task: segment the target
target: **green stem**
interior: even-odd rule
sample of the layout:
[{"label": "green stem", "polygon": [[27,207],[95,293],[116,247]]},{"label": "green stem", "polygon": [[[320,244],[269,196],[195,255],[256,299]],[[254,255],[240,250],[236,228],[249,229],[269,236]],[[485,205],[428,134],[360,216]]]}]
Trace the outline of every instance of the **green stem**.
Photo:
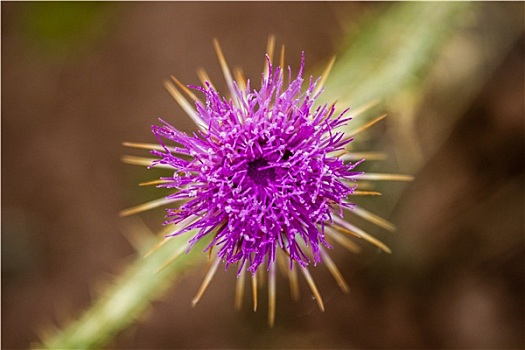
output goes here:
[{"label": "green stem", "polygon": [[207,255],[201,252],[202,248],[202,243],[195,246],[189,254],[184,254],[172,263],[162,268],[166,262],[186,246],[187,234],[180,237],[175,237],[168,240],[159,248],[147,257],[139,256],[128,269],[79,320],[73,323],[66,329],[55,334],[53,338],[44,342],[36,348],[61,349],[85,349],[101,347],[120,331],[133,324],[136,320],[149,306],[150,302],[160,297],[168,288],[174,284],[174,280],[179,277],[192,266],[205,260]]},{"label": "green stem", "polygon": [[358,27],[360,32],[350,36],[348,42],[341,52],[326,84],[326,92],[322,98],[328,101],[338,100],[341,105],[356,107],[374,100],[384,101],[410,85],[420,85],[435,58],[457,27],[459,21],[474,5],[468,2],[408,2],[392,4],[382,15],[377,16]]}]

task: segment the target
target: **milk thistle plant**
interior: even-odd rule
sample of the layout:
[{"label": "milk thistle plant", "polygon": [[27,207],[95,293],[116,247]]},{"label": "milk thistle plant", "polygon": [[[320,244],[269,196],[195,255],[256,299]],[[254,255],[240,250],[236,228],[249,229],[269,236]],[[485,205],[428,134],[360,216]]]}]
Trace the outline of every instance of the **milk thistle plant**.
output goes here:
[{"label": "milk thistle plant", "polygon": [[[175,78],[165,86],[199,129],[190,136],[163,120],[151,128],[159,145],[127,143],[131,147],[151,149],[154,159],[127,157],[126,162],[171,170],[168,175],[148,183],[168,190],[166,197],[123,211],[124,216],[159,206],[167,206],[167,226],[172,228],[165,239],[181,235],[188,236],[183,251],[190,252],[197,242],[205,241],[205,251],[210,257],[210,268],[192,303],[196,305],[222,262],[226,268],[233,265],[237,271],[235,306],[240,307],[244,291],[246,273],[251,275],[254,311],[257,307],[258,280],[267,274],[269,303],[268,323],[274,325],[276,306],[276,268],[281,268],[289,278],[293,298],[299,295],[297,270],[303,275],[317,301],[319,308],[324,311],[323,300],[308,270],[309,266],[324,263],[344,292],[348,292],[348,285],[327,252],[337,243],[355,253],[360,247],[347,236],[360,238],[390,254],[390,248],[343,217],[346,210],[388,230],[394,230],[393,224],[355,205],[350,198],[359,195],[378,195],[377,191],[358,191],[357,180],[409,180],[410,176],[387,174],[366,174],[356,169],[365,159],[366,153],[350,152],[347,148],[356,134],[384,117],[380,117],[350,134],[340,131],[352,118],[349,108],[336,113],[336,105],[316,104],[333,61],[320,78],[304,78],[305,56],[303,52],[297,74],[293,74],[290,67],[284,68],[284,47],[281,52],[279,65],[273,66],[274,39],[270,38],[260,89],[253,89],[251,82],[238,73],[234,80],[217,40],[215,46],[229,91],[228,97],[221,96],[205,73],[201,72],[202,86],[184,86]],[[194,106],[187,99],[193,100]]]}]

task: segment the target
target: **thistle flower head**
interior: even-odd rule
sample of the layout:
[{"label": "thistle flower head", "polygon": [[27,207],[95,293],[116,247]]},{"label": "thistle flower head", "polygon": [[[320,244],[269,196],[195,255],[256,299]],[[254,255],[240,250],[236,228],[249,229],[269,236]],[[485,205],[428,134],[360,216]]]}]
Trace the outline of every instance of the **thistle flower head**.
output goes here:
[{"label": "thistle flower head", "polygon": [[[222,97],[209,83],[196,89],[205,94],[206,104],[196,101],[196,109],[203,128],[189,137],[167,123],[152,128],[163,148],[152,152],[160,158],[153,163],[171,166],[175,172],[172,177],[163,178],[167,182],[159,186],[178,190],[167,198],[173,201],[189,200],[175,209],[168,209],[168,223],[177,223],[194,216],[193,222],[172,236],[192,230],[197,230],[190,243],[209,237],[211,238],[208,248],[217,247],[217,256],[228,265],[235,264],[254,273],[263,263],[268,267],[275,262],[277,249],[286,252],[292,269],[294,260],[304,267],[312,260],[315,264],[321,261],[320,246],[330,247],[325,238],[325,223],[330,222],[333,214],[342,215],[339,208],[351,206],[346,199],[356,187],[349,184],[358,173],[353,171],[355,164],[345,163],[333,153],[342,150],[350,140],[335,130],[350,119],[343,114],[334,115],[335,105],[314,106],[318,93],[314,93],[317,84],[311,77],[304,90],[303,72],[304,55],[297,75],[293,80],[289,69],[287,82],[281,66],[273,68],[267,56],[269,74],[263,75],[260,89],[251,90],[249,81],[244,89],[233,83],[234,95],[229,98]],[[166,141],[173,142],[175,148],[169,147]]]},{"label": "thistle flower head", "polygon": [[[173,77],[178,87],[168,81],[166,88],[199,128],[190,135],[161,120],[162,125],[151,128],[160,145],[126,143],[127,146],[150,149],[156,159],[126,156],[123,161],[131,164],[152,166],[170,169],[170,175],[148,183],[168,189],[171,193],[165,197],[122,211],[123,216],[160,206],[167,206],[168,238],[188,233],[187,252],[199,241],[204,241],[212,262],[205,279],[193,302],[198,303],[222,260],[226,266],[235,265],[238,270],[235,304],[239,309],[244,291],[245,272],[251,271],[254,311],[257,307],[258,274],[268,270],[269,324],[273,325],[275,314],[276,264],[289,274],[292,297],[298,298],[297,270],[302,272],[320,308],[324,310],[322,298],[308,270],[310,264],[324,263],[343,291],[348,292],[348,285],[326,251],[334,241],[353,252],[359,252],[359,246],[347,236],[365,240],[386,252],[391,252],[387,246],[344,218],[343,212],[347,211],[388,230],[394,230],[394,226],[384,219],[350,202],[349,196],[380,194],[372,191],[357,191],[357,180],[410,180],[411,176],[388,174],[365,174],[353,170],[367,156],[378,159],[378,153],[350,152],[347,148],[354,135],[381,120],[384,115],[345,135],[340,127],[351,121],[346,110],[337,114],[335,105],[319,104],[315,102],[322,92],[324,81],[333,61],[320,79],[303,79],[305,62],[303,53],[297,75],[292,75],[292,69],[283,69],[284,50],[281,54],[281,65],[272,66],[273,39],[271,38],[260,88],[255,89],[241,74],[233,79],[217,41],[215,46],[229,90],[229,96],[222,96],[214,87],[205,73],[201,71],[202,86],[189,86],[203,96],[202,100]],[[195,102],[193,107],[179,90],[183,91]]]}]

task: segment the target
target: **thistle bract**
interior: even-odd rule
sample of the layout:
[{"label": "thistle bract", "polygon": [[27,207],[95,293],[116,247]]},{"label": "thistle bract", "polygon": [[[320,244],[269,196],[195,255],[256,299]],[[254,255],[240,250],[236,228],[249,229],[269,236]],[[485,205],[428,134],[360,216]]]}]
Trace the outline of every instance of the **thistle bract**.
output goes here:
[{"label": "thistle bract", "polygon": [[292,269],[294,261],[303,266],[322,261],[321,246],[331,248],[325,238],[325,226],[333,222],[333,215],[342,216],[342,209],[353,205],[345,200],[355,189],[354,176],[361,174],[353,170],[358,163],[345,163],[339,156],[351,139],[336,130],[351,118],[345,118],[345,112],[335,115],[335,105],[315,105],[316,99],[323,90],[316,88],[318,80],[303,81],[304,53],[298,74],[293,79],[290,67],[286,73],[281,67],[273,67],[267,56],[268,73],[263,75],[260,89],[251,89],[249,80],[242,87],[232,81],[232,97],[221,97],[209,82],[202,87],[192,87],[205,95],[205,103],[196,101],[197,123],[201,129],[191,135],[185,134],[163,120],[161,126],[153,126],[153,131],[162,146],[162,150],[153,150],[153,154],[159,157],[153,164],[173,167],[173,176],[161,178],[165,182],[159,186],[176,190],[166,198],[172,202],[181,202],[177,208],[167,209],[167,223],[179,223],[187,219],[188,225],[171,235],[178,235],[191,230],[196,232],[190,242],[190,246],[202,239],[209,238],[208,250],[217,249],[217,255],[227,265],[236,264],[240,271],[245,268],[254,274],[261,265],[267,268],[275,262],[277,251],[281,249],[289,258],[289,265]]}]

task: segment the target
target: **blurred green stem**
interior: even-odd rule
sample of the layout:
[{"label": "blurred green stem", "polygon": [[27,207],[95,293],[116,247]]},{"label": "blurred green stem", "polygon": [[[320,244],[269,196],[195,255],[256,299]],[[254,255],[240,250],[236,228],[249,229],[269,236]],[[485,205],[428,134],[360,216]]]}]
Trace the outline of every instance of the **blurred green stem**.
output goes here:
[{"label": "blurred green stem", "polygon": [[[361,25],[348,39],[326,84],[326,91],[321,97],[327,102],[338,100],[340,105],[354,108],[375,100],[380,102],[379,111],[371,110],[364,118],[358,117],[348,127],[357,128],[375,113],[387,113],[391,116],[387,118],[389,137],[394,142],[390,146],[404,172],[415,173],[447,137],[455,123],[515,42],[523,32],[522,7],[498,3],[452,2],[407,2],[392,4],[383,15]],[[417,133],[416,121],[424,119],[431,126],[423,137]],[[423,102],[433,110],[422,109]]]},{"label": "blurred green stem", "polygon": [[[160,297],[175,281],[179,277],[192,266],[200,262],[204,262],[207,255],[199,252],[203,249],[202,241],[193,248],[193,254],[185,254],[181,251],[186,249],[186,236],[170,238],[151,254],[145,258],[141,253],[132,265],[111,285],[94,305],[77,321],[64,330],[43,341],[37,348],[60,349],[89,349],[101,347],[120,331],[133,324],[147,309],[152,301]],[[176,261],[164,267],[164,265],[177,253],[183,253]],[[146,238],[145,227],[141,233]],[[147,236],[154,237],[150,231]],[[152,247],[151,242],[146,247]]]},{"label": "blurred green stem", "polygon": [[435,58],[451,35],[457,28],[458,23],[474,5],[469,2],[406,2],[390,4],[386,12],[362,24],[357,32],[353,33],[343,48],[326,85],[326,99],[344,101],[345,105],[356,106],[378,99],[383,101],[411,84],[419,85]]}]

